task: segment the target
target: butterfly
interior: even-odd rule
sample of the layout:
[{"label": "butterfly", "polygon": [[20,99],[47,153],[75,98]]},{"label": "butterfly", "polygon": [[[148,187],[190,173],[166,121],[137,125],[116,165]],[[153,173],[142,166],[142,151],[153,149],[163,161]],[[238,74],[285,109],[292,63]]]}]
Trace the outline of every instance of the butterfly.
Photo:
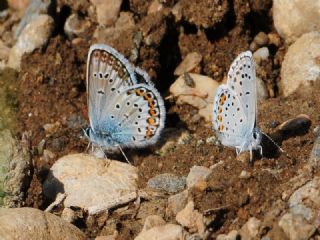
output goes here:
[{"label": "butterfly", "polygon": [[145,147],[153,144],[157,141],[164,126],[165,118],[165,112],[164,101],[158,92],[145,71],[130,64],[126,58],[113,48],[107,45],[101,44],[95,44],[90,47],[88,54],[87,63],[86,83],[87,87],[88,113],[90,125],[85,131],[85,135],[89,138],[90,142],[106,151],[123,150],[120,148],[136,148]]},{"label": "butterfly", "polygon": [[252,159],[252,151],[258,149],[259,149],[262,156],[262,147],[261,145],[262,133],[258,127],[256,127],[257,104],[256,77],[255,66],[251,51],[241,52],[232,63],[227,76],[227,84],[222,84],[218,87],[214,101],[213,114],[213,125],[217,133],[219,139],[223,145],[236,148],[237,155],[248,150],[250,151],[250,159]]}]

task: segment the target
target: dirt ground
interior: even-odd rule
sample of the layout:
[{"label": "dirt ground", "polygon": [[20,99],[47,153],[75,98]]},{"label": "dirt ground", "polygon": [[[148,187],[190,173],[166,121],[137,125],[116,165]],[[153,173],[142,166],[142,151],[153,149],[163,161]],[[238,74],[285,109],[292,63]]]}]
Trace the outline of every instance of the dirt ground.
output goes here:
[{"label": "dirt ground", "polygon": [[[221,161],[225,163],[214,168],[205,191],[193,191],[196,207],[201,212],[218,209],[214,214],[218,216],[211,224],[212,238],[221,233],[226,233],[231,229],[236,229],[241,226],[252,216],[259,217],[268,212],[284,190],[280,186],[297,174],[297,170],[302,168],[309,157],[315,137],[313,130],[319,124],[320,116],[320,84],[304,88],[287,98],[281,97],[278,82],[281,63],[286,46],[282,44],[280,47],[270,46],[271,52],[270,60],[264,64],[262,78],[265,82],[272,97],[259,103],[257,125],[277,142],[286,153],[280,153],[270,142],[264,145],[262,158],[257,152],[252,163],[237,160],[235,150],[214,144],[206,143],[206,139],[214,135],[211,124],[192,118],[196,110],[190,106],[177,106],[173,99],[165,101],[167,112],[166,128],[170,129],[187,130],[191,135],[191,140],[183,145],[179,145],[162,156],[154,148],[136,151],[127,150],[133,165],[139,168],[139,185],[144,188],[148,179],[162,173],[171,173],[181,176],[186,176],[192,166],[197,165],[209,167]],[[31,132],[34,169],[33,178],[27,196],[26,205],[42,209],[47,208],[48,202],[42,196],[42,184],[50,167],[61,156],[75,152],[84,152],[88,143],[83,137],[82,129],[88,124],[85,82],[86,57],[89,46],[96,40],[71,42],[57,29],[56,33],[49,41],[46,47],[23,57],[19,81],[18,98],[19,102],[17,135],[21,136],[26,130]],[[165,30],[163,34],[160,30],[155,35],[160,33],[161,44],[156,48],[141,45],[141,56],[135,63],[148,71],[164,97],[168,96],[168,88],[175,79],[173,72],[175,68],[189,51],[199,51],[203,57],[201,73],[222,81],[233,59],[240,51],[248,49],[253,37],[260,31],[274,32],[270,15],[270,3],[258,4],[259,1],[249,1],[251,8],[239,1],[227,1],[226,6],[222,5],[221,14],[212,15],[208,14],[200,21],[198,16],[191,16],[194,5],[189,6],[191,1],[181,1],[185,6],[184,19],[195,19],[194,24],[187,21],[174,22],[171,15],[163,15],[155,19]],[[283,122],[300,114],[307,114],[311,120],[311,127],[303,134],[294,133],[289,137],[277,138],[278,125]],[[112,217],[120,232],[120,238],[127,239],[137,235],[143,224],[129,215],[119,216],[115,212]],[[138,26],[153,29],[145,18],[148,1],[141,5],[138,0],[131,0],[122,5],[122,10],[134,12]],[[79,227],[92,237],[101,232],[108,232],[107,228],[92,229],[80,222]],[[39,144],[45,138],[45,147],[56,155],[50,159],[43,159]],[[157,208],[149,209],[151,214],[164,212],[165,202],[160,201]],[[115,41],[110,44],[118,49],[127,49],[125,43]],[[239,179],[240,173],[244,170],[250,174],[249,178]],[[184,26],[184,34],[179,34],[178,28]],[[165,1],[169,8],[173,5],[174,1]],[[213,22],[215,26],[207,26]],[[222,12],[227,11],[227,16]]]}]

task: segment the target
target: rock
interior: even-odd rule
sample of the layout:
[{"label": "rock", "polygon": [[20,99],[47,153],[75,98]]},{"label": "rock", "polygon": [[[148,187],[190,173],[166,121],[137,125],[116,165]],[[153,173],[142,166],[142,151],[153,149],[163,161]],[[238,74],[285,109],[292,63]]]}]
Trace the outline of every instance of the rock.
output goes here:
[{"label": "rock", "polygon": [[67,155],[57,160],[51,168],[48,176],[43,186],[43,193],[50,199],[54,199],[58,192],[63,192],[67,195],[63,205],[66,207],[76,206],[86,210],[92,215],[129,202],[137,198],[137,181],[138,177],[136,168],[130,165],[116,161],[96,158],[92,156],[84,154]]},{"label": "rock", "polygon": [[290,213],[286,213],[286,214],[282,216],[279,222],[279,225],[285,233],[290,240],[306,240],[310,238],[315,232],[316,231],[316,227],[310,224],[300,215],[295,215]]},{"label": "rock", "polygon": [[280,36],[276,33],[268,33],[269,44],[272,44],[276,46],[276,47],[280,47],[281,43],[281,41]]},{"label": "rock", "polygon": [[267,34],[263,32],[259,32],[254,38],[253,41],[258,45],[256,46],[260,47],[264,46],[268,44],[268,41],[269,39]]},{"label": "rock", "polygon": [[300,86],[309,85],[310,82],[318,79],[320,75],[320,66],[319,62],[320,54],[320,32],[312,32],[303,35],[293,44],[289,47],[282,64],[281,73],[281,84],[284,96],[288,96],[289,95],[299,88]]},{"label": "rock", "polygon": [[237,240],[239,239],[239,235],[237,231],[235,230],[230,231],[227,235],[225,234],[219,234],[216,239],[217,240]]},{"label": "rock", "polygon": [[179,76],[185,73],[186,72],[192,72],[195,68],[199,67],[199,65],[202,60],[202,55],[197,52],[190,52],[192,53],[188,53],[186,57],[183,60],[177,67],[174,72],[175,77],[176,76]]},{"label": "rock", "polygon": [[20,35],[15,46],[11,49],[8,62],[8,66],[15,69],[19,70],[20,66],[21,58],[24,53],[30,53],[34,50],[41,47],[46,44],[53,30],[54,26],[54,21],[50,16],[46,15],[39,15],[32,20],[23,30]]},{"label": "rock", "polygon": [[64,26],[64,31],[67,36],[71,39],[77,37],[86,37],[86,34],[88,34],[89,29],[91,25],[91,22],[87,19],[79,18],[81,17],[77,14],[71,14],[67,19]]},{"label": "rock", "polygon": [[320,179],[319,177],[315,177],[312,181],[308,182],[303,186],[298,189],[293,193],[289,199],[289,209],[292,214],[299,214],[303,216],[306,220],[310,221],[317,216],[318,212],[318,210],[320,207]]},{"label": "rock", "polygon": [[[4,187],[3,191],[7,193],[4,198],[4,205],[7,207],[20,207],[24,204],[25,196],[25,189],[28,189],[32,178],[31,171],[32,164],[29,146],[29,140],[25,133],[22,135],[22,139],[21,143],[14,141],[10,134],[6,136],[2,135],[5,131],[1,131],[2,139],[0,140],[5,140],[5,144],[1,143],[0,146],[1,158],[7,157],[7,164],[9,161],[9,165],[6,165],[7,171],[3,186]],[[1,168],[6,169],[4,165],[2,165]],[[9,130],[7,130],[7,134],[9,134]],[[0,164],[4,164],[2,161]],[[7,149],[3,152],[1,151]]]},{"label": "rock", "polygon": [[119,16],[120,9],[122,2],[122,0],[107,0],[109,1],[101,0],[90,0],[95,7],[97,15],[97,21],[99,25],[106,26],[110,26],[114,24],[118,18]]},{"label": "rock", "polygon": [[268,91],[264,82],[261,78],[257,77],[256,76],[257,84],[257,96],[258,100],[263,100],[267,99],[269,95],[268,96]]},{"label": "rock", "polygon": [[19,11],[23,11],[22,12],[25,10],[29,3],[29,0],[7,0],[9,8]]},{"label": "rock", "polygon": [[61,215],[61,218],[66,221],[70,223],[76,222],[75,221],[77,218],[78,217],[76,213],[70,208],[64,208]]},{"label": "rock", "polygon": [[182,75],[171,85],[169,90],[171,95],[177,99],[176,103],[181,105],[184,104],[188,104],[198,109],[199,109],[199,114],[204,117],[206,121],[211,122],[212,116],[213,103],[216,91],[219,85],[219,83],[208,77],[203,75],[191,73],[188,74],[194,83],[194,87],[190,87],[190,84],[186,80],[184,75]]},{"label": "rock", "polygon": [[8,47],[0,40],[0,62],[4,61],[2,62],[6,63],[9,57],[10,52],[10,48]]},{"label": "rock", "polygon": [[186,205],[188,200],[188,192],[189,191],[185,190],[168,198],[168,202],[166,210],[166,216],[172,217],[177,215],[177,213],[181,211]]},{"label": "rock", "polygon": [[148,9],[148,13],[147,14],[149,15],[153,13],[155,13],[162,10],[163,9],[163,5],[160,1],[156,0],[153,0],[150,5]]},{"label": "rock", "polygon": [[242,170],[239,176],[239,178],[243,179],[247,179],[251,177],[251,174],[248,172],[244,170]]},{"label": "rock", "polygon": [[320,24],[318,20],[316,20],[320,18],[320,5],[319,1],[311,1],[307,3],[303,0],[273,0],[273,15],[274,25],[276,29],[280,36],[286,40],[286,42],[291,43],[297,39],[304,34],[313,31],[320,31]]},{"label": "rock", "polygon": [[0,208],[0,233],[1,239],[5,240],[16,239],[58,239],[83,240],[87,239],[84,233],[82,233],[79,229],[58,217],[52,214],[35,209],[31,208]]},{"label": "rock", "polygon": [[176,216],[176,221],[181,225],[187,228],[188,228],[188,232],[193,233],[197,232],[201,234],[203,234],[205,230],[205,227],[203,217],[198,211],[194,209],[194,203],[193,201],[189,201],[185,208],[179,212]]},{"label": "rock", "polygon": [[301,114],[293,118],[288,120],[279,125],[278,130],[281,133],[282,137],[286,138],[294,136],[306,134],[308,131],[311,125],[311,120],[309,116],[305,114]]},{"label": "rock", "polygon": [[26,9],[22,18],[15,30],[14,34],[14,38],[17,39],[20,35],[25,27],[32,21],[40,15],[44,14],[44,15],[48,13],[49,9],[54,6],[54,2],[56,1],[46,0],[29,0],[30,2]]},{"label": "rock", "polygon": [[270,55],[269,50],[267,47],[263,47],[258,49],[253,53],[253,57],[255,61],[259,66],[261,62],[262,61],[267,60],[269,56]]},{"label": "rock", "polygon": [[259,236],[259,230],[261,223],[262,222],[258,219],[254,217],[251,217],[242,227],[239,233],[240,233],[242,239],[250,240],[254,240],[258,238]]},{"label": "rock", "polygon": [[[320,165],[320,136],[319,132],[318,133],[314,142],[314,144],[309,158],[308,163],[311,168],[318,169]],[[319,131],[319,128],[318,130]]]},{"label": "rock", "polygon": [[152,215],[148,216],[145,220],[145,222],[143,228],[141,232],[143,232],[147,231],[152,228],[155,227],[165,225],[166,223],[163,219],[163,218],[157,215]]},{"label": "rock", "polygon": [[191,168],[186,180],[188,190],[189,189],[193,187],[200,181],[206,181],[209,175],[211,174],[212,170],[208,168],[201,166],[194,166]]},{"label": "rock", "polygon": [[187,235],[187,234],[183,229],[181,226],[174,224],[166,224],[166,225],[154,227],[150,229],[147,231],[142,232],[134,239],[137,240],[185,240]]},{"label": "rock", "polygon": [[178,192],[184,189],[186,183],[186,179],[183,177],[179,177],[175,175],[167,173],[163,173],[165,174],[160,174],[148,180],[147,186],[154,189],[166,191],[170,193],[173,193]]}]

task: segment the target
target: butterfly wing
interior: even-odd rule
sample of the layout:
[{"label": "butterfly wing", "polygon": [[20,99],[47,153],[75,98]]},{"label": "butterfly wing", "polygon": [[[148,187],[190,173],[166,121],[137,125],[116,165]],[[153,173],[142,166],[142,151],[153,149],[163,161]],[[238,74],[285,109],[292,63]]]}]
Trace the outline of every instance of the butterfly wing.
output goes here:
[{"label": "butterfly wing", "polygon": [[[120,96],[110,105],[117,109],[116,117],[117,119],[116,123],[119,130],[112,135],[112,139],[116,142],[125,147],[144,147],[153,144],[158,140],[160,133],[164,126],[165,116],[165,109],[163,100],[159,93],[152,85],[142,84],[138,84],[131,87],[126,88],[119,94]],[[122,101],[122,105],[118,103]]]},{"label": "butterfly wing", "polygon": [[233,147],[239,147],[243,142],[246,135],[247,130],[249,126],[248,118],[244,111],[239,98],[238,98],[237,94],[226,85],[222,84],[217,90],[214,102],[213,113],[213,122],[214,128],[217,132],[219,138],[223,145]]},{"label": "butterfly wing", "polygon": [[252,53],[249,51],[240,53],[237,58],[232,63],[228,73],[228,77],[227,84],[230,89],[236,94],[240,102],[241,107],[246,115],[249,126],[248,127],[249,131],[252,131],[255,126],[257,108],[256,83],[256,75],[254,62],[252,57]]},{"label": "butterfly wing", "polygon": [[[87,82],[90,126],[94,133],[91,139],[95,142],[108,149],[114,148],[118,146],[127,147],[143,147],[155,143],[159,136],[164,126],[165,114],[164,102],[157,90],[154,87],[147,73],[139,68],[134,69],[124,56],[119,53],[114,49],[108,46],[100,44],[96,44],[91,47],[88,54],[87,75]],[[144,83],[138,83],[138,77],[139,81]]]},{"label": "butterfly wing", "polygon": [[106,45],[100,44],[95,44],[90,47],[87,62],[87,80],[88,102],[88,109],[90,125],[93,131],[97,131],[103,129],[104,124],[104,120],[110,112],[109,102],[116,96],[117,91],[124,87],[133,86],[136,82],[135,73],[130,63],[126,60],[124,56],[119,53],[114,49]]}]

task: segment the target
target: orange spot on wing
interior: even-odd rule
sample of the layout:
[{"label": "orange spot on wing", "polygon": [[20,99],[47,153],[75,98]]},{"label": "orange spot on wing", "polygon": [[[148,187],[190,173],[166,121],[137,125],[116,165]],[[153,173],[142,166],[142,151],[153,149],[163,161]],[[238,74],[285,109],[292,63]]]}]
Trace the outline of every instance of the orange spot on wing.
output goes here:
[{"label": "orange spot on wing", "polygon": [[150,109],[149,112],[149,113],[152,117],[156,116],[156,111],[154,109]]},{"label": "orange spot on wing", "polygon": [[223,131],[224,129],[224,125],[219,125],[219,131]]},{"label": "orange spot on wing", "polygon": [[219,106],[218,109],[218,113],[221,113],[222,111],[222,107]]},{"label": "orange spot on wing", "polygon": [[147,121],[150,125],[155,126],[156,125],[156,121],[155,118],[151,117],[147,119]]},{"label": "orange spot on wing", "polygon": [[222,120],[222,116],[220,115],[218,115],[217,118],[220,123]]},{"label": "orange spot on wing", "polygon": [[146,133],[146,137],[149,138],[153,136],[153,134],[150,128],[147,128]]}]

